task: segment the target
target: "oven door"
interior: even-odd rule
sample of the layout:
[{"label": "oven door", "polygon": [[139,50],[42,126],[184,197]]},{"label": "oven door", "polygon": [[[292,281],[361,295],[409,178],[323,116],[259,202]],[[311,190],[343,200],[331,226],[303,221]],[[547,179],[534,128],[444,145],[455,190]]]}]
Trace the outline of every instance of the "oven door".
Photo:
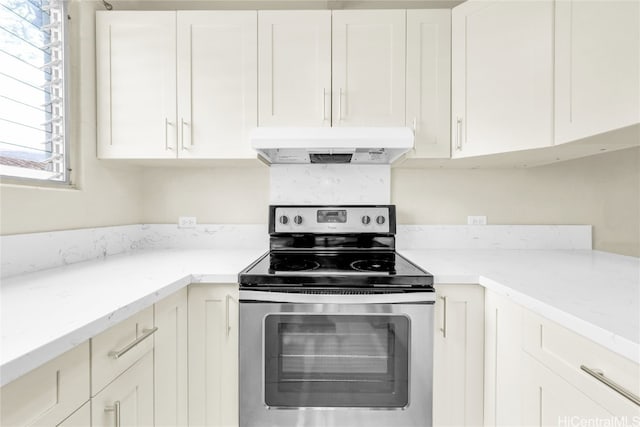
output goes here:
[{"label": "oven door", "polygon": [[256,293],[240,292],[240,426],[426,426],[431,424],[433,312],[433,293],[347,296]]}]

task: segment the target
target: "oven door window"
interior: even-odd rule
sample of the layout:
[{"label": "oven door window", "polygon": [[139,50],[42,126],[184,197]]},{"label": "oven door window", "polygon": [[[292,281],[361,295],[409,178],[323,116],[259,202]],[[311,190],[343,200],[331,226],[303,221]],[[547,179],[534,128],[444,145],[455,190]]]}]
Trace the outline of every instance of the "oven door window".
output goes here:
[{"label": "oven door window", "polygon": [[265,405],[272,407],[341,407],[402,408],[408,405],[409,373],[409,319],[401,315],[366,315],[274,314],[265,317],[264,371],[265,379]]}]

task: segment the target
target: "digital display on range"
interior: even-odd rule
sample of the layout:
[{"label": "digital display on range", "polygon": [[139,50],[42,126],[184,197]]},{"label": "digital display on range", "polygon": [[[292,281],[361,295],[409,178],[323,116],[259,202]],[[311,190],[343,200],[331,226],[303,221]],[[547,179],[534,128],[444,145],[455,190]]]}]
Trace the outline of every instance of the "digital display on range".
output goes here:
[{"label": "digital display on range", "polygon": [[317,210],[317,223],[347,223],[347,210]]}]

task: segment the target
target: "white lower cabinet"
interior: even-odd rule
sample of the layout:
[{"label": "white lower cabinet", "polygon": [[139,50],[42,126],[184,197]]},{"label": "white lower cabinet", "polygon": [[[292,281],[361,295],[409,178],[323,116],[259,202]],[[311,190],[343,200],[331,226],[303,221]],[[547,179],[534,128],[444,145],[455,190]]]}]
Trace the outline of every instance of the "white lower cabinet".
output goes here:
[{"label": "white lower cabinet", "polygon": [[433,409],[433,426],[478,426],[483,424],[483,385],[484,347],[484,289],[478,285],[439,285],[436,287],[437,299],[435,307],[434,360]]},{"label": "white lower cabinet", "polygon": [[155,426],[186,426],[188,422],[188,370],[187,349],[188,335],[187,289],[184,288],[155,304],[154,311],[155,325],[158,329],[155,334],[154,363]]},{"label": "white lower cabinet", "polygon": [[193,426],[206,426],[229,427],[238,425],[238,324],[239,320],[238,303],[238,284],[220,285],[190,285],[188,292],[189,318],[189,424]]},{"label": "white lower cabinet", "polygon": [[[525,421],[539,422],[543,425],[554,424],[554,420],[575,417],[585,420],[605,419],[610,420],[614,418],[640,421],[640,406],[623,395],[620,390],[625,389],[636,396],[640,396],[640,365],[613,352],[549,320],[525,310],[523,335],[524,339],[524,350],[531,361],[528,365],[535,365],[539,375],[530,376],[525,385]],[[535,397],[536,390],[539,398],[532,400],[531,396]],[[558,392],[562,387],[565,392]],[[589,371],[598,376],[594,377]]]},{"label": "white lower cabinet", "polygon": [[522,424],[522,308],[504,297],[488,291],[485,294],[485,336],[484,414],[486,426],[518,426]]},{"label": "white lower cabinet", "polygon": [[67,418],[59,424],[56,425],[56,427],[86,427],[91,426],[91,402],[87,402]]},{"label": "white lower cabinet", "polygon": [[107,427],[118,426],[122,427],[149,426],[154,425],[154,386],[153,351],[148,353],[106,387],[92,399],[92,427]]},{"label": "white lower cabinet", "polygon": [[609,420],[613,416],[603,408],[561,377],[528,355],[523,358],[523,425],[540,426],[579,425],[574,423],[578,420]]},{"label": "white lower cabinet", "polygon": [[86,402],[88,402],[90,395],[89,342],[87,341],[36,369],[9,383],[0,389],[0,426],[27,426],[77,425],[65,420]]}]

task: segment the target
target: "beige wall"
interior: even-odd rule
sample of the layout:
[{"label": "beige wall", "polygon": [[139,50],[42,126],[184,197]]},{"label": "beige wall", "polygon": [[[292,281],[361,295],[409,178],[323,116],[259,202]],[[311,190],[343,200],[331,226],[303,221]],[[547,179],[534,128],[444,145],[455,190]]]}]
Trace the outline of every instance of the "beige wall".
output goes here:
[{"label": "beige wall", "polygon": [[398,205],[398,221],[405,224],[465,224],[467,215],[487,215],[489,224],[593,224],[594,249],[636,256],[640,256],[640,147],[529,169],[495,170],[457,170],[393,169],[392,174],[392,202]]},{"label": "beige wall", "polygon": [[73,180],[77,186],[72,189],[33,187],[0,183],[0,234],[9,234],[133,223],[140,223],[142,210],[139,203],[139,196],[142,190],[138,171],[126,166],[96,160],[95,104],[95,48],[94,11],[98,3],[83,3],[80,11],[77,3],[72,2],[70,8],[71,19],[69,27],[72,36],[70,73],[72,102],[72,118],[69,122],[73,147]]},{"label": "beige wall", "polygon": [[268,215],[269,191],[269,169],[265,166],[258,167],[212,168],[148,168],[144,170],[142,181],[144,185],[142,200],[144,208],[143,214],[144,222],[151,223],[176,223],[179,216],[196,216],[198,223],[266,223]]}]

